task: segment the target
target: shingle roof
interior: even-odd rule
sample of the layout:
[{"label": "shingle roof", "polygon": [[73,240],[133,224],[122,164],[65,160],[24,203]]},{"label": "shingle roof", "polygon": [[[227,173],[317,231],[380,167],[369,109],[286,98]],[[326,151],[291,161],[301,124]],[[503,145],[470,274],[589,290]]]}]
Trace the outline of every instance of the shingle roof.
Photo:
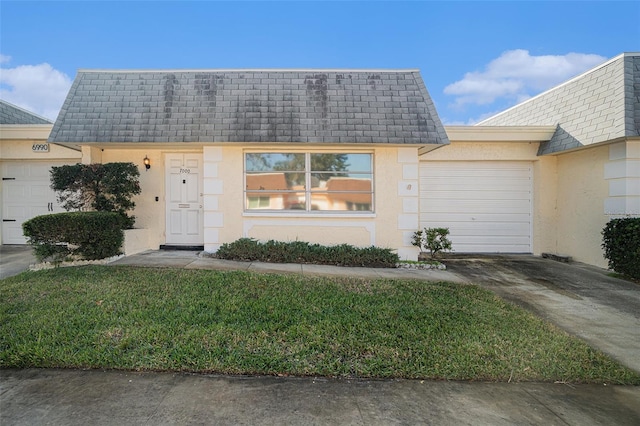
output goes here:
[{"label": "shingle roof", "polygon": [[5,125],[19,125],[42,124],[52,124],[52,122],[34,113],[30,112],[12,104],[2,100],[0,100],[0,124]]},{"label": "shingle roof", "polygon": [[624,137],[640,136],[640,53],[624,53],[573,79],[477,124],[478,126],[557,125],[558,129],[550,141],[541,143],[538,154],[541,155],[566,151],[597,143]]},{"label": "shingle roof", "polygon": [[79,71],[51,133],[49,142],[263,142],[342,143],[445,144],[449,141],[419,72],[413,70],[210,70],[108,71]]}]

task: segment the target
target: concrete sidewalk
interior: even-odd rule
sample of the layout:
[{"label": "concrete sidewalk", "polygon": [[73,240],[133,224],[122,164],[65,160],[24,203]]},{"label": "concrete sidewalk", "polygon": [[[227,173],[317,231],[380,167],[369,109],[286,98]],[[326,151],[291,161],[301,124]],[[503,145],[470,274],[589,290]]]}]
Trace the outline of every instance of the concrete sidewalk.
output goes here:
[{"label": "concrete sidewalk", "polygon": [[185,374],[120,372],[116,371],[44,370],[29,369],[25,370],[0,370],[0,425],[184,425],[188,424],[245,425],[381,425],[404,424],[461,425],[638,425],[640,421],[640,387],[520,383],[474,383],[412,380],[344,380],[320,378],[293,378],[195,375]]},{"label": "concrete sidewalk", "polygon": [[125,257],[109,264],[112,265],[125,265],[141,267],[170,267],[190,269],[229,270],[241,270],[266,273],[283,273],[298,274],[308,276],[342,276],[358,278],[369,278],[376,279],[380,278],[413,279],[433,281],[445,281],[462,283],[469,282],[465,278],[445,270],[423,270],[396,268],[379,268],[345,267],[326,265],[300,264],[287,264],[256,262],[244,262],[223,260],[202,256],[200,252],[192,251],[164,251],[151,250]]}]

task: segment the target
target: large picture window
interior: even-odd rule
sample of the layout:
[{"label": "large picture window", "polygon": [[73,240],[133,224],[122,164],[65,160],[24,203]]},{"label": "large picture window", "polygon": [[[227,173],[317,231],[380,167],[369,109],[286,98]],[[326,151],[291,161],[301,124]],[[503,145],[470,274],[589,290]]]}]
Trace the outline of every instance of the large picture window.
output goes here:
[{"label": "large picture window", "polygon": [[267,153],[245,153],[245,209],[249,211],[318,211],[341,212],[373,212],[373,155],[368,153],[298,153],[271,152]]}]

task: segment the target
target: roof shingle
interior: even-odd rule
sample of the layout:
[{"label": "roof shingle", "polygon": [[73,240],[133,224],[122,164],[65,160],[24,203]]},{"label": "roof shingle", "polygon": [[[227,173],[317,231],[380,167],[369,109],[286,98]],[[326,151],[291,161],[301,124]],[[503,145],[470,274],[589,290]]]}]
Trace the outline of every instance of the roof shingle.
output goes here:
[{"label": "roof shingle", "polygon": [[43,124],[52,124],[52,122],[36,114],[23,109],[0,99],[0,124],[5,125],[20,125]]},{"label": "roof shingle", "polygon": [[51,133],[49,142],[260,142],[445,144],[449,141],[419,72],[412,70],[387,71],[337,70],[254,70],[168,71],[79,71]]},{"label": "roof shingle", "polygon": [[558,125],[558,129],[550,141],[541,143],[538,154],[542,155],[562,152],[622,137],[634,137],[640,134],[640,53],[625,53],[579,76],[477,124],[479,126],[516,126],[539,125]]}]

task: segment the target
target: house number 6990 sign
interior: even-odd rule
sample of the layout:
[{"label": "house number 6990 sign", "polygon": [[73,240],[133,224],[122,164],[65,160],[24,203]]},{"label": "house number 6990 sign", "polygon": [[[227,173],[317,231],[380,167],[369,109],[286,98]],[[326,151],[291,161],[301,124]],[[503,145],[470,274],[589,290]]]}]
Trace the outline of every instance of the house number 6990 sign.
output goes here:
[{"label": "house number 6990 sign", "polygon": [[32,147],[32,151],[35,152],[49,152],[49,144],[45,143],[46,144],[33,144]]},{"label": "house number 6990 sign", "polygon": [[190,169],[185,169],[181,168],[180,170],[180,174],[190,174],[191,170],[190,172]]}]

